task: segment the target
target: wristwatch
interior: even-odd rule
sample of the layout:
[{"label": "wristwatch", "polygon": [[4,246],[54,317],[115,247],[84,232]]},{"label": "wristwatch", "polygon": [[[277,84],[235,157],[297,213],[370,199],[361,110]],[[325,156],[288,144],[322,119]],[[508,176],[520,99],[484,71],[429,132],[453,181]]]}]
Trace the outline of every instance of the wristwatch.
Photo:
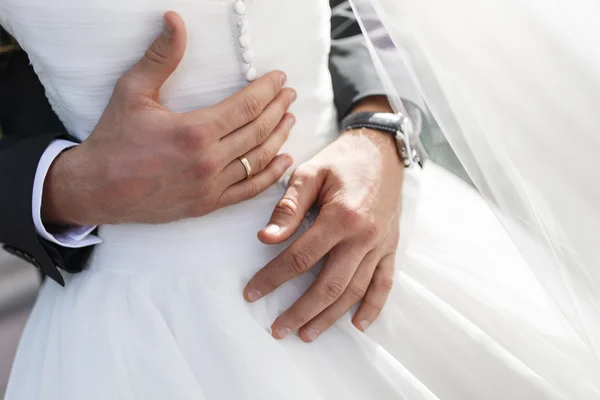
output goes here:
[{"label": "wristwatch", "polygon": [[394,135],[396,141],[398,152],[406,168],[416,165],[422,167],[427,157],[420,140],[418,133],[414,132],[413,127],[409,118],[403,114],[368,112],[359,112],[350,114],[343,119],[341,123],[341,131],[364,128],[377,130]]}]

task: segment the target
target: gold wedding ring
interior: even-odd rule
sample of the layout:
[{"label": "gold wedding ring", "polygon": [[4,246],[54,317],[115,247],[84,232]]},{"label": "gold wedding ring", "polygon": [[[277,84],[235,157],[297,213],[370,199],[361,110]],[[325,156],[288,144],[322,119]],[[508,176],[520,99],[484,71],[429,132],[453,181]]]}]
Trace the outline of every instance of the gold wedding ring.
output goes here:
[{"label": "gold wedding ring", "polygon": [[243,156],[238,158],[244,167],[246,171],[246,179],[248,179],[252,177],[253,173],[252,167],[250,163],[246,157]]}]

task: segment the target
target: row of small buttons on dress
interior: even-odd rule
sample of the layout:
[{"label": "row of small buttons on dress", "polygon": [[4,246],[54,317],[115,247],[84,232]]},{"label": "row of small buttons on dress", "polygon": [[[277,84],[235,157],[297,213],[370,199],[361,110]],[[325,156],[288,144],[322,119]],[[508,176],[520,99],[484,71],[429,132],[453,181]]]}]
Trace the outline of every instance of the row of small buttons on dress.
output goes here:
[{"label": "row of small buttons on dress", "polygon": [[254,54],[251,48],[250,37],[248,30],[248,21],[246,15],[247,8],[246,3],[242,0],[237,0],[234,4],[234,11],[238,17],[236,24],[238,31],[238,43],[242,50],[243,69],[245,74],[245,78],[250,82],[255,80],[258,74],[253,65],[254,58]]}]

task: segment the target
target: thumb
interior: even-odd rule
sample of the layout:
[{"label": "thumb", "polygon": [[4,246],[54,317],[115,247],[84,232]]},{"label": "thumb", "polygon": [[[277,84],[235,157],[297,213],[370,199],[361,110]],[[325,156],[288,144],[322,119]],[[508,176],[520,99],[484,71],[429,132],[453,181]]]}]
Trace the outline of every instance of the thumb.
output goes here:
[{"label": "thumb", "polygon": [[157,99],[159,91],[163,84],[176,69],[183,57],[185,50],[187,37],[185,25],[179,14],[170,10],[164,16],[164,25],[163,30],[160,35],[145,52],[144,56],[127,74],[137,94],[142,94]]},{"label": "thumb", "polygon": [[317,200],[321,189],[323,185],[324,177],[319,172],[304,172],[297,170],[292,176],[287,189],[283,197],[277,204],[267,226],[258,232],[258,239],[265,244],[273,244],[280,243],[288,239],[296,232],[303,220],[306,214]]}]

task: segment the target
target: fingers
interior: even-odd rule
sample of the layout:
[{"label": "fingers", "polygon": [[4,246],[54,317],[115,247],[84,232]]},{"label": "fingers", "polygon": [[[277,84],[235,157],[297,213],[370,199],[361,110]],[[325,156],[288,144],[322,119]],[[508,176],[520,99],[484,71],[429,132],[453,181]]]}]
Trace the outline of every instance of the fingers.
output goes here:
[{"label": "fingers", "polygon": [[[288,114],[282,120],[265,142],[261,145],[253,149],[245,155],[251,166],[253,175],[257,174],[264,170],[271,162],[275,156],[279,151],[289,136],[290,131],[295,122],[294,115]],[[226,185],[228,186],[246,179],[247,173],[245,168],[238,158],[235,158],[224,170],[222,174],[222,178]]]},{"label": "fingers", "polygon": [[232,133],[221,139],[219,145],[223,152],[223,156],[229,161],[234,160],[239,157],[244,155],[267,140],[277,126],[279,125],[291,104],[295,100],[296,94],[293,89],[284,89],[278,95],[264,110],[258,118]]},{"label": "fingers", "polygon": [[217,206],[219,208],[247,200],[256,196],[278,181],[288,168],[292,165],[293,161],[290,156],[285,154],[275,157],[269,165],[261,172],[226,189],[219,199]]},{"label": "fingers", "polygon": [[[218,127],[218,132],[221,138],[233,132],[258,118],[266,107],[277,97],[281,90],[287,79],[286,75],[280,71],[273,71],[263,76],[250,84],[243,89],[214,106],[209,108],[210,114]],[[206,118],[206,114],[202,113],[200,117],[202,119]]]},{"label": "fingers", "polygon": [[293,175],[286,191],[282,198],[277,204],[267,226],[258,233],[258,237],[263,243],[270,244],[280,243],[288,239],[296,232],[309,209],[314,205],[317,200],[320,190],[323,184],[324,176],[316,170],[300,167]]},{"label": "fingers", "polygon": [[395,253],[391,253],[381,260],[373,275],[373,278],[365,295],[363,301],[353,319],[353,324],[360,330],[364,332],[373,321],[378,317],[386,302],[393,285],[395,268]]},{"label": "fingers", "polygon": [[155,40],[145,53],[143,58],[129,71],[125,74],[120,82],[120,85],[125,85],[128,90],[157,99],[159,90],[164,83],[175,70],[183,57],[185,50],[187,37],[185,25],[179,14],[169,10],[164,16],[164,27],[162,32],[159,37]]},{"label": "fingers", "polygon": [[340,298],[309,322],[300,329],[299,336],[306,342],[312,342],[321,334],[328,329],[356,304],[362,300],[367,291],[380,257],[376,252],[371,251],[362,261],[343,294]]},{"label": "fingers", "polygon": [[340,241],[341,235],[339,230],[325,218],[320,215],[313,226],[302,235],[284,251],[259,271],[248,283],[244,291],[244,295],[247,301],[253,302],[268,294],[287,281],[308,271]]},{"label": "fingers", "polygon": [[289,333],[297,330],[314,318],[339,299],[345,292],[361,261],[364,257],[356,243],[348,243],[336,247],[330,254],[326,264],[317,279],[300,299],[273,322],[272,329],[274,337],[282,339]]}]

